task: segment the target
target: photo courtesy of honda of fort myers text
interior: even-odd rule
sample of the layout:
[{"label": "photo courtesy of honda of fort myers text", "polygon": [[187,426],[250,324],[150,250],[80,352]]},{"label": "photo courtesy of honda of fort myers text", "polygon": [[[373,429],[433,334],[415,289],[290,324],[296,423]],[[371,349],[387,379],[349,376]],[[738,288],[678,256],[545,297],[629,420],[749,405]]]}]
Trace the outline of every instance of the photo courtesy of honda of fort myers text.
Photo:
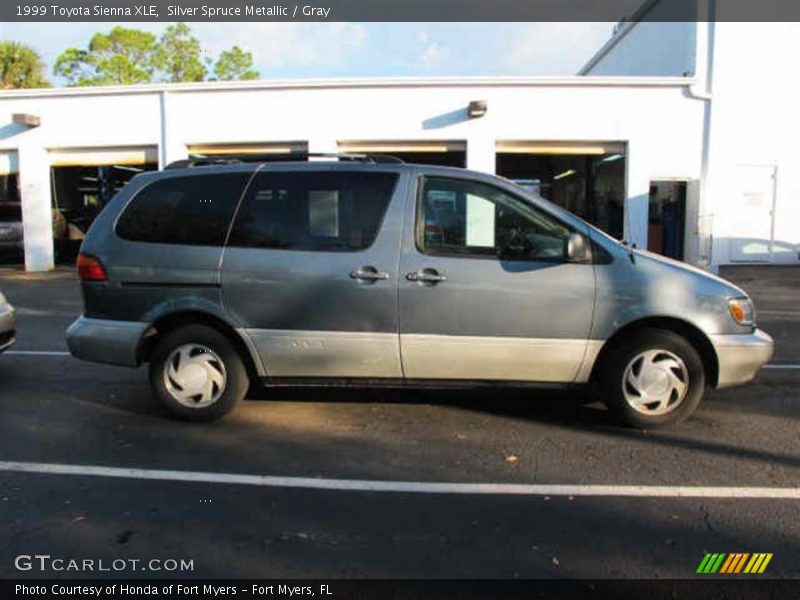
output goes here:
[{"label": "photo courtesy of honda of fort myers text", "polygon": [[796,597],[800,563],[798,412],[800,408],[800,127],[800,15],[795,4],[730,0],[502,1],[159,2],[12,2],[0,3],[0,583],[10,597],[471,598],[589,597],[674,598]]},{"label": "photo courtesy of honda of fort myers text", "polygon": [[129,583],[105,583],[84,585],[63,583],[31,585],[18,583],[14,585],[16,595],[21,597],[32,596],[41,596],[94,597],[99,598],[121,596],[212,597],[229,597],[239,595],[256,597],[287,597],[300,596],[308,597],[318,595],[323,598],[334,595],[327,584],[299,585],[292,583],[264,584],[254,584],[222,585],[215,583],[192,584],[158,583],[139,584],[133,582]]}]

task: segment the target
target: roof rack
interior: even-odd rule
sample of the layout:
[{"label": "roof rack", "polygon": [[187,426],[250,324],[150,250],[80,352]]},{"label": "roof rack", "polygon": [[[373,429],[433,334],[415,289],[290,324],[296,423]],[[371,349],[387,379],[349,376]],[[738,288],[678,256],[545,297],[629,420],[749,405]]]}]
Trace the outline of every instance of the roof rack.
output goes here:
[{"label": "roof rack", "polygon": [[278,154],[271,153],[267,154],[230,154],[222,156],[191,155],[188,159],[177,160],[166,165],[165,169],[189,168],[194,167],[233,164],[274,162],[281,161],[306,160],[310,158],[336,158],[343,161],[348,161],[378,164],[404,164],[403,160],[394,156],[382,154],[330,153],[304,152],[291,152]]}]

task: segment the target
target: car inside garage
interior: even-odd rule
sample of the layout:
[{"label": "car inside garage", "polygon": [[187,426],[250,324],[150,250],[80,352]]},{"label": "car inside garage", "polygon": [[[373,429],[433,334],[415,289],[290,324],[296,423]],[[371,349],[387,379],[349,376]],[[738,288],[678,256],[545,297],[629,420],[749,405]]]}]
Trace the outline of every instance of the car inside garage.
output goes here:
[{"label": "car inside garage", "polygon": [[158,169],[157,151],[155,147],[132,147],[126,148],[91,149],[62,149],[49,151],[53,212],[53,233],[57,262],[72,262],[87,230],[101,209],[138,173]]},{"label": "car inside garage", "polygon": [[514,181],[560,206],[578,215],[618,239],[623,238],[623,225],[626,157],[624,144],[615,142],[594,142],[498,141],[496,147],[496,173]]}]

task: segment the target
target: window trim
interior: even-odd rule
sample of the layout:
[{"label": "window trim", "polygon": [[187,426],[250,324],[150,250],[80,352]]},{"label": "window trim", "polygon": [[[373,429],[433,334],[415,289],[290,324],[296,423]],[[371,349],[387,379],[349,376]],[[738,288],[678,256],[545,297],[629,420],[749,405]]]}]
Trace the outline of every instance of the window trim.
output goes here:
[{"label": "window trim", "polygon": [[[263,171],[259,168],[250,179],[241,197],[230,223],[230,227],[226,238],[224,248],[278,252],[300,252],[317,254],[326,252],[357,255],[373,248],[384,228],[385,221],[396,198],[400,185],[402,173],[395,170],[343,170],[336,169],[314,170],[295,170]],[[246,200],[251,187],[258,174],[300,174],[304,173],[360,175],[366,173],[375,173],[393,176],[394,180],[391,191],[388,196],[388,201],[376,229],[376,234],[368,246],[359,249],[341,248],[326,248],[322,249],[300,248],[279,248],[236,245],[230,243],[240,211]]]},{"label": "window trim", "polygon": [[471,254],[467,253],[461,254],[433,251],[425,249],[423,244],[424,238],[424,227],[421,227],[422,221],[422,208],[426,179],[442,179],[457,182],[477,183],[496,190],[513,198],[524,204],[530,205],[535,209],[542,212],[548,217],[554,220],[570,232],[576,232],[588,237],[588,233],[578,231],[572,226],[539,206],[520,196],[498,186],[474,178],[426,173],[418,176],[417,183],[414,230],[415,249],[421,254],[427,256],[458,259],[468,259],[491,260],[499,262],[518,262],[560,264],[578,264],[567,261],[565,257],[557,258],[546,257],[533,259],[517,258],[501,258],[496,254]]}]

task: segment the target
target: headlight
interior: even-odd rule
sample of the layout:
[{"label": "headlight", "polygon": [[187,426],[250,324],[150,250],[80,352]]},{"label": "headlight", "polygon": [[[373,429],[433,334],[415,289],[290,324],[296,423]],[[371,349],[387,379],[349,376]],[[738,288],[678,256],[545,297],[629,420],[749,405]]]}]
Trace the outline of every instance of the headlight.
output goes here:
[{"label": "headlight", "polygon": [[6,299],[2,293],[0,291],[0,305],[4,305],[7,303]]},{"label": "headlight", "polygon": [[752,301],[748,298],[736,298],[728,300],[729,310],[732,317],[737,324],[745,326],[752,326],[755,322],[755,310]]}]

